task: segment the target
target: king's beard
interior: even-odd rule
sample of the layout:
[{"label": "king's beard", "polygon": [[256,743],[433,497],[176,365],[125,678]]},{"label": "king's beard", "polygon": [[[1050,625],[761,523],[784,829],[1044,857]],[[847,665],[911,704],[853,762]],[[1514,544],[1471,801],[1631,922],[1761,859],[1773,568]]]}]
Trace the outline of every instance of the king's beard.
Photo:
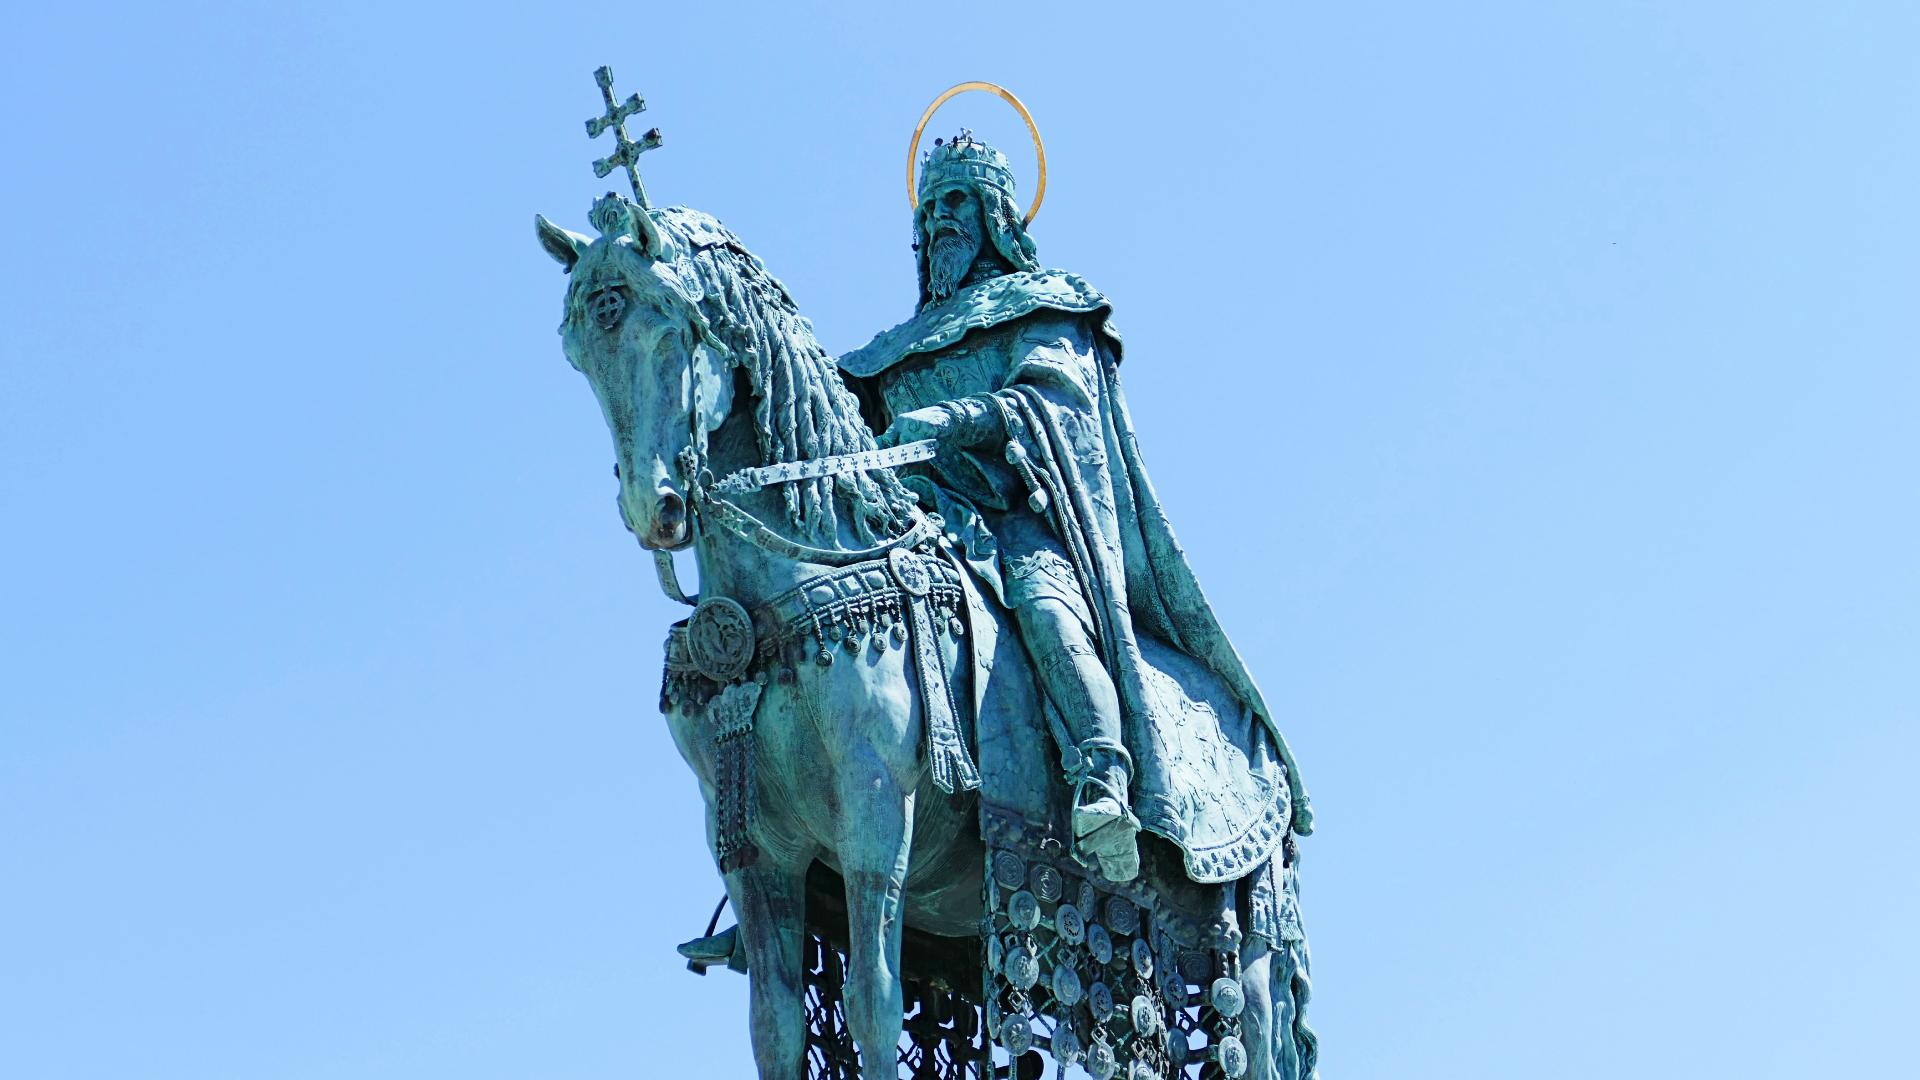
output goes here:
[{"label": "king's beard", "polygon": [[928,262],[928,285],[930,293],[935,300],[945,300],[956,292],[972,265],[978,253],[979,243],[968,236],[944,231],[933,240]]}]

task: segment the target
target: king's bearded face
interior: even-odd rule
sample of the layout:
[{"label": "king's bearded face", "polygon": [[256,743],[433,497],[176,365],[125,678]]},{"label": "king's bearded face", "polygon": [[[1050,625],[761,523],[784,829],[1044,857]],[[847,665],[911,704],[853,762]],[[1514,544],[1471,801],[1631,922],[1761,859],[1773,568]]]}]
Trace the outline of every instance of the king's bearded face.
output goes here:
[{"label": "king's bearded face", "polygon": [[926,230],[928,288],[934,300],[945,300],[956,292],[982,250],[985,240],[982,203],[969,185],[949,185],[934,192],[923,205]]}]

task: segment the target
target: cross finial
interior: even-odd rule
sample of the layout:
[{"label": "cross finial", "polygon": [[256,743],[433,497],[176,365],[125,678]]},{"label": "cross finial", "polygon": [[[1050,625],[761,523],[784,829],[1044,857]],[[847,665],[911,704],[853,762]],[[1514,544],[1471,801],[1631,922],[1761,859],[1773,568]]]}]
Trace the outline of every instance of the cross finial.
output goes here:
[{"label": "cross finial", "polygon": [[645,102],[638,93],[630,95],[624,103],[616,104],[611,68],[603,65],[593,73],[607,107],[605,114],[585,121],[589,138],[596,138],[610,128],[615,132],[616,152],[593,162],[595,177],[605,178],[615,167],[624,167],[632,188],[636,204],[644,210],[650,206],[636,168],[639,155],[662,144],[661,132],[656,128],[647,131],[638,142],[631,140],[625,131],[624,122],[628,117],[645,109]]}]

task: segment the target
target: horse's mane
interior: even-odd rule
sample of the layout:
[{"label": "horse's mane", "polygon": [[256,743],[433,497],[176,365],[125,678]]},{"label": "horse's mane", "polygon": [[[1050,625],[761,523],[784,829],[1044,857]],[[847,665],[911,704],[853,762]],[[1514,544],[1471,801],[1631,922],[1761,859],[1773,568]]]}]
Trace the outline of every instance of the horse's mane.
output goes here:
[{"label": "horse's mane", "polygon": [[[876,444],[854,397],[787,290],[733,234],[704,213],[676,207],[653,211],[656,223],[670,228],[684,253],[677,261],[691,268],[703,295],[698,304],[714,335],[736,354],[754,399],[754,421],[762,465],[873,449]],[[793,527],[817,543],[831,545],[837,533],[836,493],[846,497],[853,533],[865,545],[879,542],[898,534],[909,525],[916,499],[889,470],[856,471],[782,484],[787,519]]]}]

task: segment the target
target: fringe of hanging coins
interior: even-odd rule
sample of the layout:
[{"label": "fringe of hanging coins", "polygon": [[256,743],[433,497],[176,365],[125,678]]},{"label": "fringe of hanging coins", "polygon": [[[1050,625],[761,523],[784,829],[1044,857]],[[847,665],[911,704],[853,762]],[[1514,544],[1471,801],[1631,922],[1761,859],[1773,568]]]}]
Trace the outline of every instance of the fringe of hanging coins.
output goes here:
[{"label": "fringe of hanging coins", "polygon": [[1205,926],[1155,907],[1151,893],[1137,882],[1116,883],[1088,874],[1075,863],[1047,853],[1014,822],[994,820],[989,814],[988,914],[984,922],[987,1030],[992,1039],[1015,1059],[1036,1047],[1046,1049],[1062,1067],[1080,1065],[1097,1080],[1159,1080],[1171,1077],[1241,1077],[1249,1065],[1240,1025],[1246,999],[1239,977],[1239,932],[1227,926]]}]

